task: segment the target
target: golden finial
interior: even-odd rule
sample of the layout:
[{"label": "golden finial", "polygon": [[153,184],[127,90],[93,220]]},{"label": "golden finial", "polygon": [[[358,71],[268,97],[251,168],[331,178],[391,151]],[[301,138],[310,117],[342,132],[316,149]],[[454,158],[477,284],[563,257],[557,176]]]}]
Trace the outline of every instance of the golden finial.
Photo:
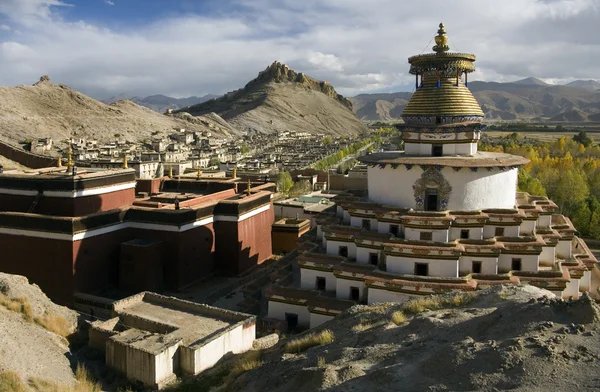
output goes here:
[{"label": "golden finial", "polygon": [[251,193],[251,183],[250,179],[248,179],[247,186],[247,192],[249,196]]},{"label": "golden finial", "polygon": [[173,178],[173,169],[171,165],[169,168],[169,178]]},{"label": "golden finial", "polygon": [[128,162],[126,154],[123,158],[123,163],[122,167],[123,169],[127,169],[128,167]]},{"label": "golden finial", "polygon": [[237,178],[237,167],[234,167],[233,169],[232,178],[235,178],[233,179]]},{"label": "golden finial", "polygon": [[69,141],[68,150],[68,154],[67,167],[70,168],[74,167],[74,163],[72,157],[72,149],[71,144]]},{"label": "golden finial", "polygon": [[200,179],[202,174],[201,168],[198,164],[197,173],[197,179]]},{"label": "golden finial", "polygon": [[62,158],[63,157],[59,156],[57,162],[57,167],[62,167]]},{"label": "golden finial", "polygon": [[447,45],[448,41],[448,36],[446,35],[446,31],[443,23],[440,23],[439,26],[438,34],[435,38],[436,45],[433,48],[434,51],[439,54],[449,51],[449,46]]}]

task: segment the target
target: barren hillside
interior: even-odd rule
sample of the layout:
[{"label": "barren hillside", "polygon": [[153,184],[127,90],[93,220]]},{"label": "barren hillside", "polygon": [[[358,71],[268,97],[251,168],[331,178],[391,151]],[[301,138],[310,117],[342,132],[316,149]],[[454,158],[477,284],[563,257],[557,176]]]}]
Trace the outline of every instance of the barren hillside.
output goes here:
[{"label": "barren hillside", "polygon": [[238,132],[229,126],[225,127],[219,126],[212,120],[204,117],[189,120],[172,116],[166,116],[128,101],[120,101],[108,105],[84,95],[64,85],[52,83],[47,77],[42,77],[39,82],[32,86],[0,87],[0,140],[16,143],[27,139],[51,137],[56,141],[63,140],[72,135],[96,138],[102,141],[114,140],[117,134],[131,141],[141,140],[150,137],[153,132],[181,128],[200,130],[208,130],[225,135]]},{"label": "barren hillside", "polygon": [[[600,387],[600,308],[587,296],[572,302],[558,299],[548,291],[529,286],[500,286],[473,294],[453,294],[435,297],[424,297],[406,304],[392,303],[353,307],[335,319],[301,335],[282,340],[278,345],[253,357],[254,361],[240,362],[238,373],[244,373],[230,380],[226,390],[263,391],[433,391],[597,391]],[[314,347],[290,350],[289,341],[311,335],[318,335],[328,329],[335,337],[332,342],[322,341]],[[215,384],[215,375],[224,370],[216,368],[210,380]]]},{"label": "barren hillside", "polygon": [[196,116],[214,112],[218,114],[231,124],[241,130],[255,130],[266,133],[286,130],[331,135],[349,135],[366,130],[364,126],[353,113],[351,102],[337,93],[331,84],[313,79],[301,73],[297,73],[283,64],[276,62],[259,74],[257,78],[249,82],[244,88],[200,104],[177,110]]}]

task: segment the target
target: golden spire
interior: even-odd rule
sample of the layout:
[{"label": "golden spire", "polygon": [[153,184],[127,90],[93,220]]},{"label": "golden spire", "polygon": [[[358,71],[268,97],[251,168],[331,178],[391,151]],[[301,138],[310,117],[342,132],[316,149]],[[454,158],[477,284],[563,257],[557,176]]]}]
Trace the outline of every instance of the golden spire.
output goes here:
[{"label": "golden spire", "polygon": [[446,31],[443,23],[440,23],[439,26],[438,34],[435,38],[436,45],[433,47],[433,51],[434,51],[439,54],[447,52],[451,48],[447,45],[448,41],[448,36],[446,35]]},{"label": "golden spire", "polygon": [[247,186],[247,192],[249,196],[251,193],[251,183],[250,179],[248,179]]},{"label": "golden spire", "polygon": [[123,158],[123,163],[122,167],[123,169],[127,169],[128,167],[128,162],[126,154]]},{"label": "golden spire", "polygon": [[201,168],[198,164],[197,173],[197,179],[200,179],[202,174]]},{"label": "golden spire", "polygon": [[233,170],[232,177],[233,179],[237,178],[237,167],[234,167]]},{"label": "golden spire", "polygon": [[69,168],[74,167],[74,163],[72,157],[72,149],[71,144],[69,141],[68,150],[68,154],[67,167]]},{"label": "golden spire", "polygon": [[63,157],[59,156],[57,162],[57,167],[62,167],[62,158]]},{"label": "golden spire", "polygon": [[171,165],[169,168],[169,178],[173,178],[173,169]]}]

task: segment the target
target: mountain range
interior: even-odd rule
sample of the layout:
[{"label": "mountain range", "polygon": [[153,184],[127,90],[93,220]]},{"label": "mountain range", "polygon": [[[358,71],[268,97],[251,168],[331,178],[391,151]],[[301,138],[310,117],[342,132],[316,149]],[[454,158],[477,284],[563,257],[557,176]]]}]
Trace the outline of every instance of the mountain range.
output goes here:
[{"label": "mountain range", "polygon": [[174,110],[189,106],[210,100],[211,99],[219,97],[218,95],[209,94],[202,96],[194,96],[182,98],[175,98],[160,94],[153,95],[145,97],[129,96],[125,94],[121,94],[105,100],[100,100],[104,103],[109,104],[123,100],[128,100],[137,104],[143,106],[160,113],[164,113],[170,109]]},{"label": "mountain range", "polygon": [[330,83],[316,80],[304,74],[293,71],[285,64],[274,62],[243,88],[226,94],[221,97],[174,111],[175,115],[185,113],[194,116],[203,115],[214,112],[233,126],[244,131],[253,131],[268,133],[284,130],[327,135],[351,135],[365,130],[365,125],[353,114],[351,101],[337,93]]},{"label": "mountain range", "polygon": [[[600,121],[600,83],[593,80],[577,80],[566,85],[552,85],[536,78],[532,77],[509,83],[487,82],[478,81],[470,82],[468,86],[482,108],[488,120],[569,122]],[[362,94],[350,99],[353,104],[354,112],[360,120],[383,121],[399,119],[412,93],[404,92],[383,94]]]}]

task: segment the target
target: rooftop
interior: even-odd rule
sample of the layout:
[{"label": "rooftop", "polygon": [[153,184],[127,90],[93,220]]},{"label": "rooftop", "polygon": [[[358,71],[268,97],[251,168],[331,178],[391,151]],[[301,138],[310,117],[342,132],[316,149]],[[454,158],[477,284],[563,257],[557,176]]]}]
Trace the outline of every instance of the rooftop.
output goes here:
[{"label": "rooftop", "polygon": [[441,157],[408,155],[401,151],[392,151],[390,152],[383,152],[366,155],[357,159],[361,162],[372,165],[424,165],[465,168],[478,167],[507,167],[520,166],[529,163],[528,159],[522,157],[504,153],[490,152],[478,152],[474,155],[470,156],[439,156]]}]

